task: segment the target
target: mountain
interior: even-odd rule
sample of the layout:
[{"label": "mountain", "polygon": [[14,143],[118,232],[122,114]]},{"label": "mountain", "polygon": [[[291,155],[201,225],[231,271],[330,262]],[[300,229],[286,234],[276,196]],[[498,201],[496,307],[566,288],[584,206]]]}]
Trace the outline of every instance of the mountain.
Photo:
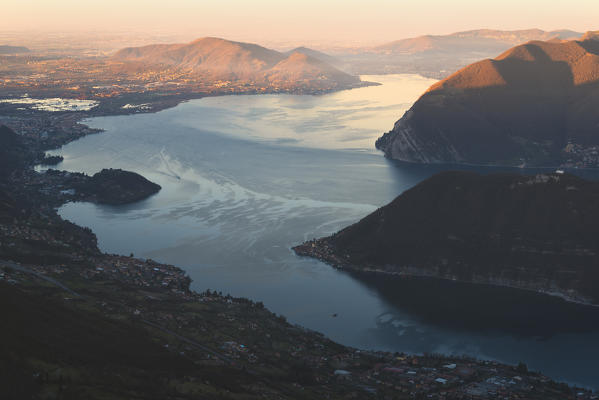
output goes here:
[{"label": "mountain", "polygon": [[282,84],[286,82],[300,82],[307,79],[319,79],[311,77],[326,77],[326,79],[345,85],[351,85],[356,83],[356,78],[341,71],[326,62],[317,59],[303,53],[295,52],[290,55],[278,63],[266,73],[268,80],[274,83]]},{"label": "mountain", "polygon": [[508,31],[483,29],[455,33],[447,35],[427,35],[399,40],[370,49],[375,52],[409,54],[437,52],[441,53],[470,52],[497,53],[504,51],[513,46],[534,40],[569,39],[580,37],[581,33],[568,30],[546,31],[535,29]]},{"label": "mountain", "polygon": [[163,44],[121,49],[111,57],[115,61],[142,63],[148,65],[160,66],[206,79],[217,80],[242,81],[262,83],[267,82],[288,85],[308,84],[324,88],[340,86],[350,86],[359,84],[359,79],[336,69],[321,59],[315,58],[310,54],[315,52],[307,50],[285,54],[253,44],[237,42],[207,37],[185,44]]},{"label": "mountain", "polygon": [[104,169],[74,187],[79,191],[94,198],[98,203],[115,205],[132,203],[146,198],[160,191],[161,186],[150,181],[136,173],[119,169]]},{"label": "mountain", "polygon": [[334,66],[338,66],[343,63],[337,58],[328,54],[312,49],[301,46],[303,47],[298,47],[284,53],[287,57],[295,53],[299,53],[317,59]]},{"label": "mountain", "polygon": [[429,88],[395,125],[393,129],[378,140],[376,146],[390,158],[419,163],[460,163],[594,167],[599,166],[599,115],[595,111],[599,105],[599,42],[592,33],[579,40],[569,41],[534,41],[513,48],[494,59],[488,59],[471,64]]},{"label": "mountain", "polygon": [[295,249],[298,254],[316,257],[341,268],[357,271],[377,271],[389,273],[444,278],[477,283],[490,283],[561,294],[568,299],[599,303],[599,183],[584,180],[569,174],[543,174],[532,176],[513,174],[494,174],[485,176],[469,172],[444,172],[427,179],[360,221],[329,237],[305,243]]},{"label": "mountain", "polygon": [[0,45],[0,54],[8,54],[27,53],[31,51],[27,48],[22,46],[20,46]]},{"label": "mountain", "polygon": [[532,40],[567,40],[580,37],[581,33],[567,30],[546,31],[535,29],[508,31],[485,29],[479,29],[443,35],[427,35],[394,41],[377,46],[336,53],[335,56],[341,60],[344,70],[354,74],[372,74],[411,73],[437,79],[443,79],[453,72],[481,59],[494,57],[514,46],[522,44]]}]

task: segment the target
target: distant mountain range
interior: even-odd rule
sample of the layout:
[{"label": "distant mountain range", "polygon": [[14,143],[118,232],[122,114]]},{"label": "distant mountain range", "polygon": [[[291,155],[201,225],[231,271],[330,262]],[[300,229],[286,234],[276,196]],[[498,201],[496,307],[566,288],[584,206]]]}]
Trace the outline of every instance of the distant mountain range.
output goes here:
[{"label": "distant mountain range", "polygon": [[315,257],[343,269],[362,272],[371,271],[412,276],[424,276],[480,283],[490,283],[559,294],[570,299],[599,304],[599,183],[584,180],[572,175],[555,173],[526,176],[515,174],[480,175],[469,172],[444,172],[424,181],[358,222],[329,237],[308,242],[295,248],[298,254]]},{"label": "distant mountain range", "polygon": [[513,46],[533,40],[570,39],[581,37],[582,33],[568,30],[546,31],[535,29],[508,31],[484,29],[479,29],[444,35],[427,35],[394,41],[371,49],[372,52],[406,54],[429,53],[437,52],[442,53],[469,52],[469,53],[480,52],[485,54],[502,52]]},{"label": "distant mountain range", "polygon": [[26,47],[20,46],[0,45],[0,54],[9,54],[26,53],[31,51]]},{"label": "distant mountain range", "polygon": [[[289,53],[283,53],[265,48],[258,45],[208,37],[184,44],[160,44],[122,49],[112,56],[113,61],[142,63],[146,65],[162,66],[168,69],[204,77],[211,80],[242,81],[262,83],[268,82],[274,85],[303,84],[330,88],[337,87],[350,87],[360,84],[359,78],[341,71],[326,62],[326,55],[306,48],[301,48]],[[318,54],[319,58],[313,57]]]},{"label": "distant mountain range", "polygon": [[417,163],[463,163],[486,164],[599,167],[599,115],[596,111],[599,106],[599,42],[596,33],[590,32],[579,40],[534,41],[512,48],[497,58],[484,60],[470,65],[432,86],[395,125],[393,129],[378,140],[376,145],[390,158]]},{"label": "distant mountain range", "polygon": [[483,29],[479,29],[443,35],[427,35],[399,40],[377,46],[358,49],[334,54],[344,62],[338,65],[351,73],[360,74],[395,73],[414,73],[429,77],[440,79],[447,77],[450,73],[480,59],[494,57],[514,46],[534,40],[574,39],[580,37],[582,33],[567,30],[545,31],[538,29],[517,30],[511,31]]}]

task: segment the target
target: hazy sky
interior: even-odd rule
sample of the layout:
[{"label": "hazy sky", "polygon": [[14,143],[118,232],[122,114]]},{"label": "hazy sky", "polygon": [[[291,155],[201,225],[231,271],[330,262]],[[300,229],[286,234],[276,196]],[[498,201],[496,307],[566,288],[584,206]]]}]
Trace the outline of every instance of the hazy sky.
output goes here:
[{"label": "hazy sky", "polygon": [[2,24],[0,30],[103,30],[166,31],[189,34],[189,38],[205,36],[218,36],[232,39],[254,41],[300,41],[329,43],[338,42],[380,42],[428,33],[435,34],[486,27],[504,29],[516,29],[537,27],[548,30],[566,28],[583,31],[599,28],[599,0],[504,0],[500,1],[482,0],[300,0],[166,0],[1,0]]}]

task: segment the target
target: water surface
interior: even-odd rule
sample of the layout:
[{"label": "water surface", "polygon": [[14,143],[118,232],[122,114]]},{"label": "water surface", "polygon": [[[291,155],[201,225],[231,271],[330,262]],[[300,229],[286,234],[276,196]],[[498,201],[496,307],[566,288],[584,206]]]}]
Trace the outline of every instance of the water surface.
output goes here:
[{"label": "water surface", "polygon": [[599,388],[599,310],[568,304],[558,299],[506,289],[438,281],[391,281],[379,278],[357,279],[314,260],[297,257],[289,248],[307,239],[328,235],[370,213],[420,181],[446,167],[405,165],[390,162],[374,149],[373,142],[395,122],[433,81],[414,75],[362,77],[384,85],[319,96],[268,95],[214,97],[191,101],[158,113],[96,118],[87,121],[91,127],[105,129],[104,133],[85,137],[56,152],[66,158],[59,168],[92,174],[106,167],[131,169],[162,185],[163,190],[153,198],[131,205],[114,207],[83,203],[67,204],[59,210],[62,216],[94,230],[103,251],[147,257],[177,265],[189,272],[196,290],[210,289],[263,301],[267,307],[294,322],[322,332],[340,343],[363,348],[422,353],[464,354],[511,363],[522,362],[555,378]]}]

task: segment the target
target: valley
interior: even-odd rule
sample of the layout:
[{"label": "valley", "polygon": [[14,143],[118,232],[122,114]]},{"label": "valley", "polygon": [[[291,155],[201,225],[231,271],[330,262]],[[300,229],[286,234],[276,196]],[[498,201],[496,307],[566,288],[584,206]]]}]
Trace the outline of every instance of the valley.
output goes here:
[{"label": "valley", "polygon": [[598,77],[597,32],[478,29],[443,35],[424,35],[377,45],[344,47],[268,46],[210,36],[195,39],[159,32],[127,41],[118,35],[0,34],[12,39],[0,47],[0,298],[8,328],[1,333],[0,384],[9,398],[336,399],[481,399],[486,398],[597,399],[598,317],[597,169],[599,163],[594,110]]}]

